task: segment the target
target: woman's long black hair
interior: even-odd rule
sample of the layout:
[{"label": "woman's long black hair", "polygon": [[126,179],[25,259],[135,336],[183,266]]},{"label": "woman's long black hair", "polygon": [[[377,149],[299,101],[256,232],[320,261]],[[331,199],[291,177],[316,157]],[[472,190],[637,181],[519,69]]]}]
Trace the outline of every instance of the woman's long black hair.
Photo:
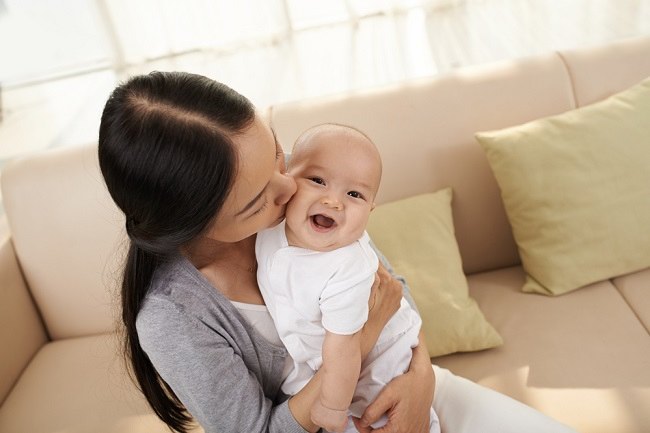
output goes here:
[{"label": "woman's long black hair", "polygon": [[136,319],[157,267],[206,230],[224,203],[235,176],[237,157],[231,138],[244,131],[254,121],[255,111],[250,101],[225,85],[199,75],[174,72],[153,72],[147,75],[133,77],[116,88],[109,97],[102,115],[99,133],[99,159],[101,171],[111,196],[126,217],[126,230],[130,240],[121,289],[122,320],[124,329],[124,352],[141,390],[158,417],[170,427],[185,433],[192,423],[192,418],[169,386],[159,375],[140,345],[136,328]]}]

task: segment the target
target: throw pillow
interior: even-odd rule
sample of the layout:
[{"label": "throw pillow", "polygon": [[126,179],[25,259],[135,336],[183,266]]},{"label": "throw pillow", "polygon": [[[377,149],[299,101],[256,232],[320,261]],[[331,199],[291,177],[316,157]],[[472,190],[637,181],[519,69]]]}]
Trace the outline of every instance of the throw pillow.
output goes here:
[{"label": "throw pillow", "polygon": [[463,272],[460,254],[454,234],[451,206],[452,190],[448,188],[437,192],[420,195],[377,206],[370,216],[368,232],[378,248],[389,260],[396,272],[405,277],[422,318],[422,326],[430,357],[462,351],[475,351],[502,345],[502,338],[487,321],[474,300],[469,296],[467,282]]},{"label": "throw pillow", "polygon": [[490,165],[498,182],[505,207],[527,276],[524,291],[554,295],[563,294],[594,282],[650,267],[650,130],[650,78],[642,83],[600,102],[561,114],[499,131],[476,134],[477,138],[484,148]]}]

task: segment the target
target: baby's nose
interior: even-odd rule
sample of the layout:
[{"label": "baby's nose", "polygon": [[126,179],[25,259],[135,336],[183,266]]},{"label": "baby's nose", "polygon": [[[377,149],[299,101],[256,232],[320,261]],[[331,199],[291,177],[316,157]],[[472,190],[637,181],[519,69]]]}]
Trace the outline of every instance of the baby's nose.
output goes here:
[{"label": "baby's nose", "polygon": [[343,207],[342,203],[338,200],[334,198],[328,197],[326,197],[321,200],[322,204],[328,207],[339,211],[343,209]]}]

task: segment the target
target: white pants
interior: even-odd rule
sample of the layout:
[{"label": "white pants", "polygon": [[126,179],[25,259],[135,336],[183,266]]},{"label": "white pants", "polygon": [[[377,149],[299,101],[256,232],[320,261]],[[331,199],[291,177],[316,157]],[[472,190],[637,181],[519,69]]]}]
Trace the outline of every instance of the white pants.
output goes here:
[{"label": "white pants", "polygon": [[435,385],[433,408],[438,415],[442,433],[577,433],[573,430],[526,405],[502,394],[455,375],[449,371],[434,365]]},{"label": "white pants", "polygon": [[[408,370],[412,357],[412,348],[418,344],[418,338],[421,322],[419,317],[408,306],[408,310],[400,310],[397,314],[403,313],[402,321],[391,319],[385,330],[391,325],[396,325],[400,326],[413,320],[412,325],[402,332],[398,332],[389,337],[379,339],[377,343],[367,356],[363,362],[358,382],[349,410],[350,415],[361,417],[368,405],[372,403],[387,384],[397,375],[402,374]],[[438,418],[432,406],[430,413],[430,433],[441,433]],[[371,426],[376,429],[386,424],[388,419],[384,416]],[[351,419],[344,433],[356,433],[357,431]],[[403,298],[403,304],[408,305]]]}]

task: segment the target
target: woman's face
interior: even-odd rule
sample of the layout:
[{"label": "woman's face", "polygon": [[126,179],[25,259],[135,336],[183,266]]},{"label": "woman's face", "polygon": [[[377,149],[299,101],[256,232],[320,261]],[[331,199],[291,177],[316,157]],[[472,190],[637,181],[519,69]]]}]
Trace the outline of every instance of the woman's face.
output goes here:
[{"label": "woman's face", "polygon": [[238,166],[231,191],[207,235],[211,239],[223,242],[238,242],[264,229],[275,226],[284,218],[286,205],[296,190],[296,184],[292,177],[286,174],[284,154],[271,129],[257,114],[254,122],[244,133],[234,137],[233,142],[239,154]]}]

